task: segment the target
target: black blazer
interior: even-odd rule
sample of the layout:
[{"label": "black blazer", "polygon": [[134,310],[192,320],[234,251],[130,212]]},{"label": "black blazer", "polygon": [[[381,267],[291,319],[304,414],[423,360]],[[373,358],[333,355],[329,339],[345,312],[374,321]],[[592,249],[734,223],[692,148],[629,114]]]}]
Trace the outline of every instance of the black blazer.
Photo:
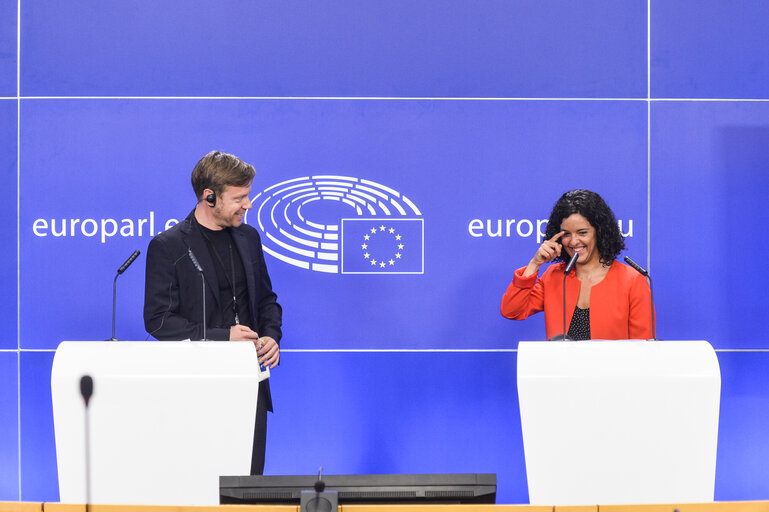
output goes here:
[{"label": "black blazer", "polygon": [[[229,339],[229,328],[214,327],[222,324],[222,311],[218,301],[219,285],[214,265],[207,244],[195,222],[193,211],[185,220],[156,236],[150,243],[147,250],[145,286],[144,321],[147,332],[159,340],[203,339],[203,302],[201,278],[188,255],[188,249],[192,250],[202,268],[206,285],[205,308],[208,339],[225,341]],[[232,228],[232,236],[243,263],[247,281],[252,322],[251,328],[261,336],[270,336],[280,343],[281,338],[282,310],[273,291],[265,263],[259,234],[255,228],[245,224]],[[268,384],[259,388],[266,391],[268,409],[272,410]]]}]

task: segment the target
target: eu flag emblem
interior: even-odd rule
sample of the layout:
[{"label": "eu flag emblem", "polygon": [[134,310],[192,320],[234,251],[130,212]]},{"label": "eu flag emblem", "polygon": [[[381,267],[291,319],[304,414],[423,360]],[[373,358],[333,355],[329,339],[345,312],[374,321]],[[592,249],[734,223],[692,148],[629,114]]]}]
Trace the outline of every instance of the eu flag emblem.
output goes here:
[{"label": "eu flag emblem", "polygon": [[341,223],[342,257],[342,274],[424,274],[424,246],[423,219],[396,219],[383,217],[364,219],[360,218],[342,219]]}]

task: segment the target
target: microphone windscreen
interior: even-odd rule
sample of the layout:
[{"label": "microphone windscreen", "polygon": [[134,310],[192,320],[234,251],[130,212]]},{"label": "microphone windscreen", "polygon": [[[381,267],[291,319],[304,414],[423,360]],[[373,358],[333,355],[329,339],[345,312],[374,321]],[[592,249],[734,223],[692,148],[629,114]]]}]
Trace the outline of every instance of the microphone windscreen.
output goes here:
[{"label": "microphone windscreen", "polygon": [[92,377],[88,375],[81,376],[80,385],[80,391],[83,398],[86,406],[87,406],[91,397],[93,393],[93,381]]}]

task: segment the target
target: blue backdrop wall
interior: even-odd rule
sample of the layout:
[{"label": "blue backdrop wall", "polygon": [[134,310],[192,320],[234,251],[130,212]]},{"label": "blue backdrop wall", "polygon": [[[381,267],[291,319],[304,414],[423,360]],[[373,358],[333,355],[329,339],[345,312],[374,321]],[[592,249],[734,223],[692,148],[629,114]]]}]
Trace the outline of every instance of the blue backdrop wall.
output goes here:
[{"label": "blue backdrop wall", "polygon": [[[0,263],[0,500],[58,500],[58,489],[50,394],[50,371],[55,347],[64,340],[109,338],[112,276],[125,257],[194,208],[189,175],[196,161],[212,148],[230,152],[255,165],[254,206],[246,221],[262,231],[271,275],[285,313],[282,363],[272,376],[276,410],[269,422],[267,473],[348,473],[496,472],[499,480],[498,503],[528,503],[515,381],[516,341],[545,337],[542,316],[514,323],[499,316],[499,301],[516,268],[525,265],[539,244],[552,203],[571,187],[597,190],[612,206],[627,237],[627,254],[651,269],[655,278],[659,335],[666,339],[707,339],[717,348],[723,379],[716,491],[717,500],[769,499],[766,463],[769,458],[769,337],[764,333],[769,277],[759,267],[768,242],[753,229],[766,227],[769,190],[769,46],[764,43],[769,4],[762,1],[677,0],[333,1],[103,1],[0,0],[0,174],[6,184],[0,215],[4,243]],[[144,255],[119,281],[117,335],[122,339],[146,340],[141,317]],[[403,236],[402,249],[384,237],[377,242],[378,265],[369,267],[357,244],[369,218]]]}]

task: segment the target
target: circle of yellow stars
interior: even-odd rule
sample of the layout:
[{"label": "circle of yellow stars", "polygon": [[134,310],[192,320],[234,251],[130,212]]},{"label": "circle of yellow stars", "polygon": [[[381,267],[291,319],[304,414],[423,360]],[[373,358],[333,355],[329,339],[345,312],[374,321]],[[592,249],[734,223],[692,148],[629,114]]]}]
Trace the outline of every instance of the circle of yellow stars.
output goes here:
[{"label": "circle of yellow stars", "polygon": [[[370,262],[371,266],[380,270],[395,265],[397,260],[401,259],[404,246],[401,235],[396,232],[394,228],[381,225],[378,227],[372,227],[363,237],[363,243],[361,247],[363,251],[363,257]],[[368,251],[369,247],[369,242],[378,235],[392,236],[397,243],[397,249],[391,258],[378,260],[374,258]]]}]

